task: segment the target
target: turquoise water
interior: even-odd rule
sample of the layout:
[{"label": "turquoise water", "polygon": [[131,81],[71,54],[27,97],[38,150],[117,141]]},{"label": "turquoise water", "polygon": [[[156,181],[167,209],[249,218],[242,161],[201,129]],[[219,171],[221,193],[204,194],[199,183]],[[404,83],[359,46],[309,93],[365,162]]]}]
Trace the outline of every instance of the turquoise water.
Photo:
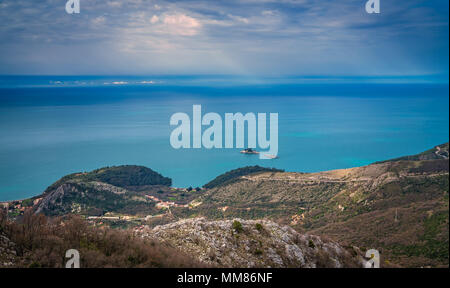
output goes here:
[{"label": "turquoise water", "polygon": [[[184,78],[169,78],[144,81],[140,78],[126,78],[121,85],[110,84],[115,80],[97,77],[79,79],[74,77],[67,77],[60,81],[55,77],[0,77],[0,201],[26,198],[40,193],[53,182],[66,174],[94,169],[105,166],[128,164],[145,165],[173,179],[174,187],[201,186],[216,176],[231,169],[248,165],[258,165],[294,171],[308,172],[359,166],[407,154],[414,154],[448,141],[449,135],[449,107],[448,84],[336,83],[331,84],[305,83],[234,83]],[[279,114],[279,159],[261,161],[257,156],[241,155],[238,149],[173,150],[169,142],[170,131],[169,120],[172,113],[183,112],[192,114],[192,104],[201,104],[204,112],[229,113],[243,112],[266,113],[275,112]]]}]

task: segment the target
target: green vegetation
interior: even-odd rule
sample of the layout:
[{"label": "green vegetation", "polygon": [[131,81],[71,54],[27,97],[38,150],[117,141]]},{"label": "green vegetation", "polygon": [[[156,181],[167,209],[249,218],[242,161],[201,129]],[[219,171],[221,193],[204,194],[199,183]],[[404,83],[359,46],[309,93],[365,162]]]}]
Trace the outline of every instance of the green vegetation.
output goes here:
[{"label": "green vegetation", "polygon": [[[411,255],[419,256],[424,256],[430,258],[435,258],[448,261],[449,257],[448,227],[449,223],[449,211],[442,211],[433,215],[424,221],[424,233],[419,239],[425,242],[420,245],[411,245],[403,247],[406,254]],[[447,231],[444,231],[446,227]]]},{"label": "green vegetation", "polygon": [[77,173],[65,176],[47,188],[43,195],[44,199],[37,206],[32,208],[39,213],[42,212],[49,216],[53,216],[69,214],[77,214],[93,216],[101,216],[108,212],[114,212],[124,214],[135,215],[139,214],[143,215],[156,214],[159,212],[155,207],[155,201],[150,200],[146,195],[152,195],[158,198],[164,198],[165,202],[169,197],[172,201],[181,200],[185,202],[190,201],[195,196],[185,197],[175,189],[172,193],[169,187],[172,182],[170,178],[164,177],[150,169],[142,166],[126,165],[128,166],[121,166],[101,168],[88,173]]},{"label": "green vegetation", "polygon": [[168,186],[172,185],[172,179],[163,176],[149,168],[141,166],[129,165],[124,166],[118,166],[101,168],[87,173],[76,173],[65,176],[47,188],[45,193],[52,191],[64,183],[72,181],[82,182],[97,181],[107,183],[119,187],[154,185],[159,185]]},{"label": "green vegetation", "polygon": [[[48,215],[64,215],[73,213],[98,217],[108,212],[107,216],[134,215],[133,218],[112,220],[111,227],[124,228],[145,224],[151,226],[170,223],[175,219],[202,217],[213,219],[271,219],[283,224],[290,225],[299,231],[330,237],[339,242],[344,241],[354,246],[382,249],[385,257],[395,264],[414,267],[423,266],[448,266],[448,233],[449,161],[444,157],[449,144],[441,146],[407,159],[419,159],[414,161],[392,161],[341,171],[330,171],[318,173],[274,173],[282,170],[253,166],[236,169],[219,176],[205,185],[205,189],[196,188],[178,189],[167,186],[167,179],[148,168],[136,166],[124,166],[98,169],[92,172],[68,175],[48,188],[43,200],[32,208],[45,207],[41,211]],[[32,199],[14,203],[9,210],[10,217],[21,218],[25,207],[32,207]],[[252,230],[245,230],[239,220],[231,224],[233,237],[241,239]],[[154,206],[159,200],[178,203],[170,208],[170,218]],[[267,234],[262,224],[254,222],[254,228],[263,235]],[[252,179],[242,179],[240,176],[262,173]],[[140,262],[132,256],[129,262],[135,263]],[[146,219],[146,215],[159,215],[157,217]],[[310,241],[309,246],[315,248],[314,242]],[[196,203],[187,207],[190,202]]]},{"label": "green vegetation", "polygon": [[158,213],[154,202],[145,200],[139,193],[130,191],[127,193],[120,194],[112,192],[106,189],[100,189],[88,183],[78,182],[67,184],[63,187],[64,193],[59,195],[49,195],[49,197],[55,198],[54,201],[50,201],[44,205],[40,205],[40,211],[49,216],[53,216],[69,214],[77,214],[93,216],[101,216],[108,212],[112,212],[135,215],[141,213],[145,214],[152,213]]},{"label": "green vegetation", "polygon": [[128,166],[123,166],[104,168],[96,170],[92,172],[96,177],[99,181],[111,184],[112,185],[120,187],[136,186],[153,185],[161,185],[168,186],[172,185],[172,179],[165,177],[149,168],[141,166],[127,165]]},{"label": "green vegetation", "polygon": [[234,230],[235,231],[238,233],[244,232],[243,231],[243,227],[241,223],[239,221],[235,220],[232,225],[232,227]]},{"label": "green vegetation", "polygon": [[422,173],[420,174],[427,173],[435,173],[444,172],[449,170],[449,161],[444,159],[438,159],[440,160],[428,161],[422,161],[420,162],[418,167],[411,168],[409,171],[411,173]]},{"label": "green vegetation", "polygon": [[421,153],[415,155],[405,156],[389,160],[388,160],[377,162],[374,164],[381,163],[391,162],[404,161],[412,161],[429,160],[433,160],[445,158],[446,156],[448,160],[449,152],[449,144],[448,142],[437,146],[440,148],[440,153],[436,153],[438,149],[434,148],[430,149]]},{"label": "green vegetation", "polygon": [[[422,159],[428,157],[435,160],[392,161],[341,171],[329,171],[321,173],[282,173],[261,175],[250,180],[234,178],[223,175],[217,178],[217,186],[207,190],[201,197],[202,204],[187,213],[214,219],[240,218],[245,219],[273,219],[279,223],[288,224],[299,231],[332,238],[341,243],[350,243],[358,247],[371,247],[383,250],[385,259],[389,259],[392,265],[398,265],[410,267],[431,266],[448,266],[448,230],[443,229],[448,223],[447,216],[433,216],[428,219],[430,214],[436,215],[445,210],[448,216],[449,182],[449,160],[445,158],[446,145],[441,145],[439,150],[435,148],[419,157],[410,159]],[[437,229],[442,232],[435,234],[428,232],[435,230],[436,223],[440,223]],[[235,175],[241,174],[236,171]]]},{"label": "green vegetation", "polygon": [[23,205],[21,206],[27,207],[31,207],[33,204],[33,199],[26,199],[24,200],[23,200],[21,204]]},{"label": "green vegetation", "polygon": [[255,249],[254,254],[259,256],[263,254],[263,251],[260,249]]},{"label": "green vegetation", "polygon": [[255,225],[256,230],[258,230],[260,232],[264,230],[264,226],[263,228],[262,224],[258,223]]},{"label": "green vegetation", "polygon": [[210,189],[216,187],[225,185],[230,183],[237,178],[248,175],[260,172],[284,172],[284,170],[281,170],[273,168],[266,168],[258,166],[246,166],[248,167],[239,168],[225,173],[217,177],[213,180],[203,186],[205,188]]}]

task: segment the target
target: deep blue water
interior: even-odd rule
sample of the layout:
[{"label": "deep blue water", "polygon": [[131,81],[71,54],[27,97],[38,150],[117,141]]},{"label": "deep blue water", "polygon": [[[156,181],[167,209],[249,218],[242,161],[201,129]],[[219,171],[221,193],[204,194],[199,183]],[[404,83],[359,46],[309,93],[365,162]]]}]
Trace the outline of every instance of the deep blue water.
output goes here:
[{"label": "deep blue water", "polygon": [[[258,165],[294,171],[309,172],[365,165],[376,161],[420,152],[449,140],[449,84],[375,83],[368,81],[327,81],[323,79],[312,81],[272,81],[192,77],[47,77],[0,77],[0,201],[26,198],[40,193],[54,181],[69,173],[92,170],[104,166],[128,164],[145,165],[173,179],[174,186],[201,186],[223,172],[247,165]],[[172,129],[169,125],[170,116],[177,112],[192,113],[192,104],[201,104],[204,112],[228,113],[245,112],[263,113],[275,112],[279,114],[279,160],[261,160],[256,156],[241,155],[238,149],[225,149],[175,150],[170,146],[169,136]]]}]

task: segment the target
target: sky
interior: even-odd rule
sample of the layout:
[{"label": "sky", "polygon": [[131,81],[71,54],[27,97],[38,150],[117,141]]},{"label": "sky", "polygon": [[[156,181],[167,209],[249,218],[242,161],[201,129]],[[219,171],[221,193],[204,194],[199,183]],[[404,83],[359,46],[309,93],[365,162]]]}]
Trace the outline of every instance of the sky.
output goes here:
[{"label": "sky", "polygon": [[449,4],[447,0],[381,0],[381,14],[366,14],[364,0],[321,1],[317,0],[185,0],[181,1],[155,0],[104,1],[96,0],[80,0],[81,13],[69,15],[65,11],[66,0],[0,0],[0,74],[37,75],[171,75],[214,74],[283,76],[288,75],[338,75],[396,76],[437,75],[448,80],[449,50]]}]

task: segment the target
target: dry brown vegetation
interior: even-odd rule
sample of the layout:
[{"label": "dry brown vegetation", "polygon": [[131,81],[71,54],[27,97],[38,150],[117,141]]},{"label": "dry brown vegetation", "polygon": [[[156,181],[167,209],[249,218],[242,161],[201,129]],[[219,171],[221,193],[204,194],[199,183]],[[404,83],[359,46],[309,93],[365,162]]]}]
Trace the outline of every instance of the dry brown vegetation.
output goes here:
[{"label": "dry brown vegetation", "polygon": [[168,247],[154,240],[142,239],[128,231],[105,228],[100,229],[88,225],[81,217],[71,216],[64,218],[49,218],[43,215],[35,215],[27,212],[22,218],[15,221],[8,221],[4,212],[0,211],[0,233],[14,243],[16,256],[11,267],[64,267],[66,262],[65,252],[70,249],[76,249],[80,252],[81,268],[100,267],[123,267],[127,268],[150,267],[204,267],[204,265],[176,249]]},{"label": "dry brown vegetation", "polygon": [[[327,235],[342,245],[358,246],[363,250],[373,248],[382,252],[383,266],[388,266],[393,263],[405,267],[448,267],[449,260],[448,245],[448,210],[449,172],[448,159],[384,162],[363,167],[314,173],[262,173],[243,176],[230,184],[207,190],[202,199],[203,204],[187,212],[189,213],[219,219],[237,217],[248,219],[268,218],[284,225],[290,225],[301,233],[311,233],[322,237]],[[171,210],[175,215],[179,211]]]}]

